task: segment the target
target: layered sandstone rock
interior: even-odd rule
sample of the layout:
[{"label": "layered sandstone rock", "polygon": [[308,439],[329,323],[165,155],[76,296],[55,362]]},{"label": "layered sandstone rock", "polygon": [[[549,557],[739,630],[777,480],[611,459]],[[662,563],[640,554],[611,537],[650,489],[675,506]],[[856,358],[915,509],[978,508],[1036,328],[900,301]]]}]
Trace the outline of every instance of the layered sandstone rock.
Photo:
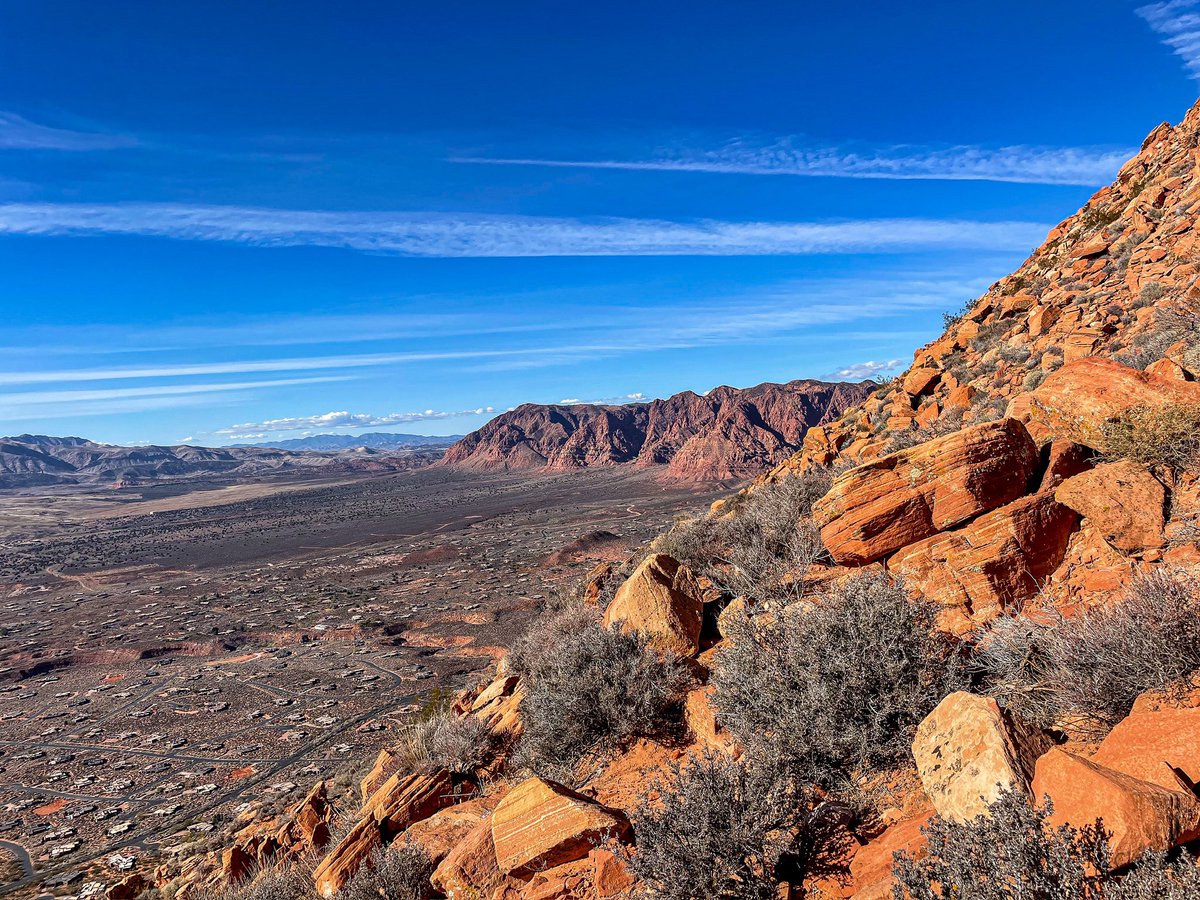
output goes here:
[{"label": "layered sandstone rock", "polygon": [[501,872],[522,877],[531,875],[540,870],[585,858],[591,850],[607,839],[619,839],[629,831],[629,822],[621,811],[611,809],[558,784],[534,777],[515,787],[496,808],[491,818],[491,829],[497,864]]},{"label": "layered sandstone rock", "polygon": [[1024,497],[985,514],[963,528],[939,534],[901,549],[888,561],[889,570],[904,577],[909,589],[946,607],[953,615],[944,616],[944,625],[957,631],[990,621],[1005,611],[1018,609],[1039,592],[1044,581],[1063,561],[1070,538],[1078,523],[1078,515],[1047,492]]},{"label": "layered sandstone rock", "polygon": [[987,813],[988,806],[1007,791],[1016,791],[1032,798],[1029,787],[1037,758],[1052,746],[1052,740],[1013,715],[1005,716],[994,699],[960,691],[947,696],[918,727],[912,749],[923,787],[939,816],[952,821],[966,822]]},{"label": "layered sandstone rock", "polygon": [[430,881],[437,890],[451,900],[474,900],[490,897],[492,893],[504,880],[504,876],[498,867],[490,819],[485,819],[469,831],[436,868]]},{"label": "layered sandstone rock", "polygon": [[1127,460],[1104,464],[1066,480],[1055,491],[1055,499],[1076,511],[1100,531],[1111,545],[1121,551],[1135,552],[1164,546],[1166,491],[1162,483],[1143,467]]},{"label": "layered sandstone rock", "polygon": [[864,464],[837,477],[830,492],[813,506],[813,515],[827,550],[840,565],[862,565],[879,560],[892,552],[960,524],[1024,495],[1038,462],[1038,449],[1021,424],[1011,418],[970,428]]},{"label": "layered sandstone rock", "polygon": [[703,619],[703,600],[684,590],[694,590],[695,579],[689,571],[674,559],[663,554],[651,554],[620,587],[604,614],[604,625],[618,625],[625,633],[636,632],[642,634],[659,648],[683,656],[692,656],[698,651]]},{"label": "layered sandstone rock", "polygon": [[1038,760],[1032,785],[1035,798],[1049,797],[1053,805],[1052,824],[1069,824],[1079,829],[1100,820],[1110,835],[1111,865],[1115,868],[1126,866],[1149,850],[1167,850],[1200,837],[1200,802],[1189,792],[1164,787],[1109,768],[1055,747]]},{"label": "layered sandstone rock", "polygon": [[318,894],[324,897],[332,897],[350,880],[373,851],[383,843],[380,827],[373,817],[367,816],[359,820],[346,835],[318,865],[313,874],[314,883]]}]

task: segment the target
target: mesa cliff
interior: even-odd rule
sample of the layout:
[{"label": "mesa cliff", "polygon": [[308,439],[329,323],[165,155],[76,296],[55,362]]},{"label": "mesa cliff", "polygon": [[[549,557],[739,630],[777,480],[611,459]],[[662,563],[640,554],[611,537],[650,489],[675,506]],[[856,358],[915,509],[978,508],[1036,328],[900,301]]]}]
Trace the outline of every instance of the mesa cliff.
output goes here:
[{"label": "mesa cliff", "polygon": [[450,447],[441,463],[471,470],[557,471],[608,466],[665,467],[664,476],[677,480],[710,481],[754,477],[798,451],[809,428],[831,422],[863,400],[875,386],[872,382],[828,383],[812,380],[798,380],[782,384],[766,383],[743,389],[721,386],[702,396],[688,391],[658,401],[611,406],[586,404],[566,405],[526,404],[499,416]]}]

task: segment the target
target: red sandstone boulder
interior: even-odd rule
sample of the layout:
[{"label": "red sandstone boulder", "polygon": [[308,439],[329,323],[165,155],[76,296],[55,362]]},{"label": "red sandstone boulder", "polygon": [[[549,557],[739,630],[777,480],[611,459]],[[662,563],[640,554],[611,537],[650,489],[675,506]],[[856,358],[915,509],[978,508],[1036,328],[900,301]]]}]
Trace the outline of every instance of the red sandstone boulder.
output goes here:
[{"label": "red sandstone boulder", "polygon": [[827,549],[840,565],[864,565],[937,533],[960,524],[1023,495],[1038,463],[1038,450],[1023,426],[1012,418],[978,425],[872,461],[839,475],[828,494],[814,505],[813,515]]},{"label": "red sandstone boulder", "polygon": [[1088,448],[1068,440],[1053,440],[1046,449],[1046,463],[1038,490],[1043,491],[1052,489],[1064,481],[1074,476],[1087,471],[1093,467],[1092,453]]},{"label": "red sandstone boulder", "polygon": [[707,748],[731,753],[736,751],[736,742],[727,730],[720,725],[716,718],[711,699],[716,687],[710,685],[687,692],[684,704],[684,715],[685,723],[697,742]]},{"label": "red sandstone boulder", "polygon": [[1092,758],[1093,762],[1172,790],[1189,790],[1200,782],[1200,708],[1162,708],[1144,711],[1136,709],[1118,724],[1101,743]]},{"label": "red sandstone boulder", "polygon": [[460,845],[471,831],[486,820],[491,811],[501,798],[497,796],[486,796],[467,801],[444,809],[426,819],[411,825],[403,834],[403,840],[421,847],[437,865],[456,847]]},{"label": "red sandstone boulder", "polygon": [[431,882],[437,890],[451,900],[479,900],[490,897],[492,893],[504,880],[504,875],[499,871],[492,835],[491,820],[485,819],[472,829],[450,852],[437,867],[431,877]]},{"label": "red sandstone boulder", "polygon": [[904,577],[908,588],[948,608],[942,624],[955,632],[986,622],[1036,596],[1044,579],[1056,570],[1064,558],[1070,537],[1078,525],[1078,515],[1046,492],[1027,496],[982,516],[961,529],[941,533],[900,550],[888,560],[888,570]]},{"label": "red sandstone boulder", "polygon": [[1015,790],[1031,796],[1029,786],[1037,758],[1052,746],[1052,740],[1038,730],[1001,711],[994,699],[960,691],[949,695],[923,720],[917,730],[912,750],[922,784],[937,813],[944,819],[965,823],[987,813],[988,808],[1004,791]]},{"label": "red sandstone boulder", "polygon": [[629,821],[622,812],[604,806],[561,785],[534,777],[515,787],[497,806],[490,820],[497,864],[501,872],[525,878],[540,870],[585,858],[591,850],[608,838],[623,838],[629,830]]},{"label": "red sandstone boulder", "polygon": [[892,873],[895,854],[902,851],[916,858],[922,857],[926,854],[927,841],[921,830],[927,825],[934,814],[932,807],[928,807],[891,825],[877,838],[859,849],[852,859],[850,867],[854,887],[853,900],[892,900],[895,881]]},{"label": "red sandstone boulder", "polygon": [[1049,797],[1053,804],[1052,825],[1067,823],[1079,829],[1100,820],[1110,833],[1111,862],[1114,869],[1127,865],[1149,850],[1166,850],[1200,837],[1200,804],[1194,795],[1180,790],[1171,790],[1106,767],[1055,747],[1038,760],[1032,785],[1035,798]]},{"label": "red sandstone boulder", "polygon": [[318,865],[313,874],[314,884],[319,895],[330,898],[339,891],[358,870],[374,849],[383,843],[379,824],[370,816],[364,816]]},{"label": "red sandstone boulder", "polygon": [[626,633],[636,632],[645,636],[658,648],[684,656],[690,656],[698,652],[703,615],[703,602],[701,598],[685,592],[684,588],[695,584],[695,579],[688,569],[665,554],[653,554],[646,559],[619,589],[604,614],[605,626],[617,625]]},{"label": "red sandstone boulder", "polygon": [[1113,547],[1126,552],[1135,552],[1165,546],[1165,521],[1166,491],[1163,485],[1144,467],[1126,459],[1102,465],[1064,481],[1055,491],[1055,499],[1073,509],[1099,530]]},{"label": "red sandstone boulder", "polygon": [[1030,394],[1020,396],[1010,405],[1009,414],[1038,424],[1056,436],[1069,437],[1091,446],[1099,446],[1099,429],[1108,421],[1137,406],[1157,407],[1176,404],[1200,404],[1200,383],[1181,381],[1136,370],[1105,358],[1089,357],[1070,362],[1051,374]]}]

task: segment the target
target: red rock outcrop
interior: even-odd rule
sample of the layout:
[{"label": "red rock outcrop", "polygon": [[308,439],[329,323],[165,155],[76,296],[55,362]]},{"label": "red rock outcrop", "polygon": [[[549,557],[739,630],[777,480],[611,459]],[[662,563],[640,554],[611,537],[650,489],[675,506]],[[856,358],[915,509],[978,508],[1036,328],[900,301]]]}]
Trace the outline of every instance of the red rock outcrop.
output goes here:
[{"label": "red rock outcrop", "polygon": [[692,656],[698,651],[703,617],[703,600],[688,591],[695,580],[688,569],[670,557],[662,554],[653,554],[646,558],[618,590],[605,612],[603,621],[606,626],[618,625],[625,633],[638,632],[660,649],[682,656]]},{"label": "red rock outcrop", "polygon": [[1049,493],[1028,495],[985,514],[960,529],[944,532],[901,549],[888,560],[889,571],[903,576],[909,589],[946,607],[942,626],[958,632],[987,622],[1006,611],[1017,611],[1038,593],[1045,579],[1061,565],[1079,516]]},{"label": "red rock outcrop", "polygon": [[703,396],[687,391],[662,400],[616,406],[526,404],[497,417],[450,448],[441,463],[471,470],[557,471],[628,464],[644,467],[664,465],[664,477],[698,481],[745,478],[761,473],[797,451],[809,427],[831,421],[866,397],[873,383],[835,383],[801,380],[782,384],[765,383],[745,390],[721,386]]},{"label": "red rock outcrop", "polygon": [[591,850],[607,839],[619,839],[627,833],[630,826],[624,814],[550,781],[534,777],[522,783],[509,792],[496,808],[491,819],[492,837],[499,871],[521,877],[530,876],[540,870],[585,858]]},{"label": "red rock outcrop", "polygon": [[967,521],[1024,495],[1038,462],[1038,450],[1022,424],[1011,418],[979,425],[869,462],[839,476],[826,496],[813,506],[813,518],[821,528],[821,537],[833,558],[841,565],[866,565],[909,545]]}]

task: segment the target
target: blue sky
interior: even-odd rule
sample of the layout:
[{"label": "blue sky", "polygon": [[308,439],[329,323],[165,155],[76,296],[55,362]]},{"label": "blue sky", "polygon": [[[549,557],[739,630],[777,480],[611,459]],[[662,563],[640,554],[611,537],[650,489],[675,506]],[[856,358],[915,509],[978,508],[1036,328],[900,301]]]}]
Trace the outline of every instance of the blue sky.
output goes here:
[{"label": "blue sky", "polygon": [[1162,120],[1178,121],[1194,101],[1200,68],[1200,2],[1010,2],[1005,4],[605,3],[256,2],[237,4],[9,0],[0,22],[0,433],[78,434],[109,442],[226,444],[332,431],[464,432],[519,402],[613,401],[800,377],[857,377],[894,372],[941,329],[941,318],[1016,266],[1056,223],[1080,206]]}]

